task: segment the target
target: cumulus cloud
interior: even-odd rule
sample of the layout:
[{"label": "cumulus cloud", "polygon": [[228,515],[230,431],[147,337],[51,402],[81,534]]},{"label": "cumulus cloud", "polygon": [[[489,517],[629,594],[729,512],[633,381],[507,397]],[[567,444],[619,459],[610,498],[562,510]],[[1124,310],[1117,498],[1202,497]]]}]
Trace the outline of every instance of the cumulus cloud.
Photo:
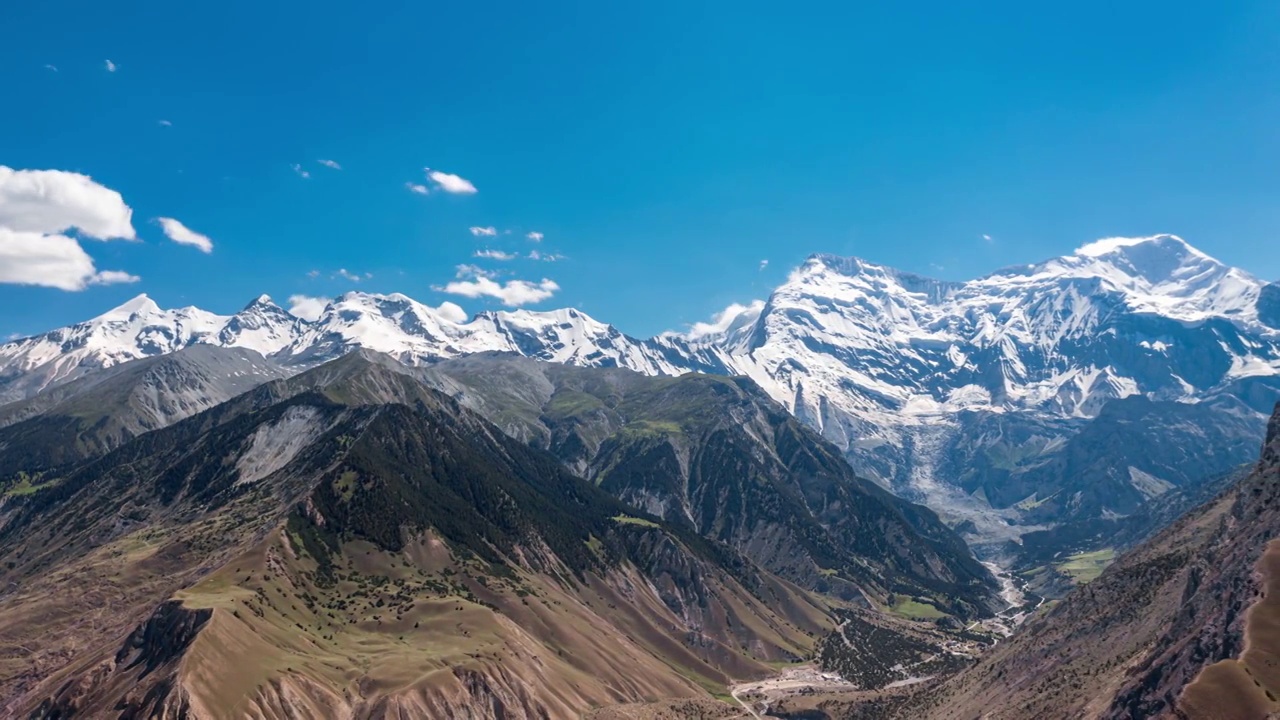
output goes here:
[{"label": "cumulus cloud", "polygon": [[427,178],[435,184],[437,188],[446,192],[456,194],[473,194],[477,192],[477,188],[469,181],[455,174],[432,170],[426,167]]},{"label": "cumulus cloud", "polygon": [[54,170],[16,170],[0,164],[0,283],[35,285],[74,291],[93,285],[138,281],[137,277],[122,271],[98,271],[92,259],[69,232],[74,230],[79,237],[104,240],[137,238],[132,223],[132,212],[119,193],[99,184],[86,175]]},{"label": "cumulus cloud", "polygon": [[469,228],[469,232],[476,237],[492,237],[498,235],[496,228],[492,226],[484,227],[473,226]]},{"label": "cumulus cloud", "polygon": [[316,161],[321,165],[331,169],[338,170],[342,170],[341,165],[337,162],[333,160],[329,159],[320,159]]},{"label": "cumulus cloud", "polygon": [[82,290],[91,285],[137,282],[138,277],[122,271],[97,271],[93,260],[73,238],[64,235],[17,231],[0,226],[0,283],[41,286],[73,291]]},{"label": "cumulus cloud", "polygon": [[207,254],[212,252],[213,246],[212,240],[207,236],[191,230],[174,218],[162,217],[158,219],[166,236],[175,243],[192,246]]},{"label": "cumulus cloud", "polygon": [[408,182],[404,185],[409,191],[416,194],[425,195],[429,194],[429,189],[424,185]]},{"label": "cumulus cloud", "polygon": [[458,280],[450,283],[440,290],[446,293],[472,298],[489,297],[497,299],[504,305],[514,307],[541,302],[553,296],[561,288],[553,281],[545,278],[537,283],[521,280],[511,280],[504,283],[496,281],[489,277],[477,276],[469,280]]},{"label": "cumulus cloud", "polygon": [[19,232],[62,233],[74,228],[83,236],[101,239],[136,239],[136,234],[131,224],[132,212],[119,193],[100,184],[83,174],[54,170],[16,170],[0,164],[0,226]]},{"label": "cumulus cloud", "polygon": [[532,260],[548,262],[555,262],[565,258],[561,255],[552,253],[543,253],[533,249],[528,255],[528,259]]},{"label": "cumulus cloud", "polygon": [[684,336],[690,340],[698,340],[713,336],[723,335],[738,329],[756,320],[759,316],[764,306],[764,301],[756,300],[746,305],[733,303],[718,313],[714,314],[710,322],[695,322]]},{"label": "cumulus cloud", "polygon": [[289,307],[288,311],[297,317],[311,321],[317,320],[323,313],[330,301],[328,298],[296,294],[288,298]]},{"label": "cumulus cloud", "polygon": [[541,242],[544,238],[544,234],[536,231],[532,231],[526,234],[526,238],[534,242]]},{"label": "cumulus cloud", "polygon": [[292,170],[300,177],[304,179],[308,179],[311,177],[310,172],[304,169],[300,164],[295,163],[291,165]]},{"label": "cumulus cloud", "polygon": [[468,318],[466,311],[458,305],[449,301],[445,301],[437,308],[435,308],[435,312],[444,319],[455,324],[460,324],[466,322]]},{"label": "cumulus cloud", "polygon": [[763,270],[767,268],[769,264],[769,259],[765,259],[760,261],[759,266],[759,270],[763,271]]},{"label": "cumulus cloud", "polygon": [[490,259],[502,261],[508,261],[516,259],[518,256],[514,253],[505,252],[500,250],[485,249],[483,250],[476,250],[473,254],[474,257],[479,258]]},{"label": "cumulus cloud", "polygon": [[112,60],[108,59],[105,62],[105,68],[107,72],[112,73],[117,71],[118,67]]}]

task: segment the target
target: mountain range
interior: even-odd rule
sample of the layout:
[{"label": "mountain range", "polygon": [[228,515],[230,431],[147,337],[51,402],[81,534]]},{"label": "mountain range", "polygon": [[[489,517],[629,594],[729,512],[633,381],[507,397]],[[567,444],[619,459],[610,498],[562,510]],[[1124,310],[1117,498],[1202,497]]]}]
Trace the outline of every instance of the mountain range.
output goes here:
[{"label": "mountain range", "polygon": [[[350,292],[334,299],[316,320],[302,320],[261,296],[233,316],[221,316],[195,308],[162,309],[144,295],[84,323],[0,345],[0,399],[16,401],[107,366],[205,344],[257,351],[291,373],[363,348],[387,354],[406,364],[423,365],[480,352],[507,352],[538,360],[588,367],[620,367],[655,376],[695,372],[749,377],[782,406],[840,448],[855,471],[904,497],[929,505],[985,554],[1006,555],[1022,535],[1060,525],[1124,518],[1151,497],[1246,464],[1272,404],[1280,395],[1280,288],[1209,257],[1174,235],[1097,240],[1064,257],[1005,269],[967,283],[934,280],[857,259],[814,254],[765,300],[730,308],[711,324],[640,340],[575,310],[482,312],[470,319],[399,296]],[[1167,417],[1161,435],[1170,449],[1212,444],[1216,452],[1187,465],[1178,453],[1156,455],[1139,444],[1144,423],[1120,419],[1143,413]],[[1138,432],[1126,442],[1115,441],[1117,427]],[[1080,468],[1081,457],[1088,457],[1094,470]],[[1136,397],[1157,405],[1131,404]]]}]

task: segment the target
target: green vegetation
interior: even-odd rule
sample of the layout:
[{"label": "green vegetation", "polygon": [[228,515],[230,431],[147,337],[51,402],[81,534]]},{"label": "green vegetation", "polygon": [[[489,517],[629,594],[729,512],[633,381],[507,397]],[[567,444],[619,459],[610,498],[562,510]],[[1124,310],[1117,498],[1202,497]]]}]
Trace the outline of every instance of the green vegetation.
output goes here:
[{"label": "green vegetation", "polygon": [[1105,548],[1091,552],[1084,552],[1069,556],[1065,561],[1060,563],[1055,566],[1058,571],[1068,576],[1077,584],[1085,584],[1097,578],[1115,559],[1115,548]]},{"label": "green vegetation", "polygon": [[623,524],[634,525],[650,528],[656,528],[661,527],[656,523],[646,519],[629,516],[630,515],[621,514],[612,518],[615,522]]},{"label": "green vegetation", "polygon": [[3,496],[24,496],[33,494],[42,489],[55,484],[58,480],[40,481],[41,475],[39,474],[32,476],[24,472],[19,472],[17,481],[5,488],[3,492]]},{"label": "green vegetation", "polygon": [[931,620],[943,617],[945,614],[933,605],[922,601],[922,599],[903,596],[895,596],[889,609],[896,614],[913,619],[922,620]]}]

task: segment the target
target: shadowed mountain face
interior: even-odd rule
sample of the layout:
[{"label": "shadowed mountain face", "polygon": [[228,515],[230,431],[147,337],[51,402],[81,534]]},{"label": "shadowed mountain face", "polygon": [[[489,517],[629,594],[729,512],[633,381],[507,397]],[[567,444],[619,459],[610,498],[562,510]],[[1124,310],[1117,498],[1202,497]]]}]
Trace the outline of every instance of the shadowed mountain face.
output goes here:
[{"label": "shadowed mountain face", "polygon": [[[620,397],[616,431],[593,442],[595,464],[512,437],[461,402],[425,385],[417,373],[381,355],[353,355],[292,378],[271,380],[228,401],[45,476],[41,484],[0,500],[0,645],[0,716],[377,717],[389,716],[568,717],[598,706],[720,693],[732,679],[764,678],[774,664],[810,655],[841,602],[788,579],[826,580],[833,592],[859,587],[872,596],[887,587],[911,587],[949,610],[976,612],[987,586],[984,577],[955,578],[972,562],[932,516],[851,479],[835,454],[738,380],[653,379],[587,370],[578,376],[586,385],[643,382]],[[691,510],[668,521],[613,497],[668,486],[667,454],[650,461],[648,451],[676,445],[646,440],[677,420],[675,410],[657,413],[682,396],[704,409],[732,413],[733,420],[682,430],[700,439],[677,450],[715,457],[699,474],[722,495],[745,491],[739,473],[769,492],[729,502],[736,510],[719,520],[694,493],[667,497]],[[596,480],[608,469],[654,482],[591,483],[566,470],[566,462]],[[856,524],[830,531],[811,518],[833,521],[836,503]],[[590,442],[586,414],[569,413],[583,421],[581,433],[560,433],[566,442]],[[713,439],[734,425],[745,435]],[[877,571],[856,571],[857,558]],[[815,564],[829,573],[804,575]]]},{"label": "shadowed mountain face", "polygon": [[288,372],[251,350],[198,345],[177,352],[111,367],[58,386],[30,399],[0,406],[0,477],[0,483],[13,479],[2,474],[15,468],[31,475],[101,454],[139,435],[163,427],[213,407],[263,383],[289,376]]},{"label": "shadowed mountain face", "polygon": [[899,500],[874,484],[855,476],[838,451],[774,403],[751,380],[690,374],[676,378],[648,377],[624,370],[594,370],[542,363],[510,355],[475,355],[438,364],[421,374],[529,444],[548,449],[574,471],[625,502],[735,548],[779,574],[806,587],[880,605],[891,592],[927,597],[949,613],[971,618],[999,605],[989,573],[972,558],[964,544],[926,508]]},{"label": "shadowed mountain face", "polygon": [[[1280,410],[1277,406],[1259,464],[1248,477],[1117,560],[1096,580],[1079,588],[969,668],[938,685],[926,687],[896,710],[883,710],[874,717],[972,719],[983,718],[1080,717],[1125,719],[1148,718],[1262,718],[1280,710],[1280,679],[1274,672],[1274,659],[1280,651],[1273,597],[1278,575],[1274,539],[1280,526]],[[860,713],[855,704],[844,712]]]}]

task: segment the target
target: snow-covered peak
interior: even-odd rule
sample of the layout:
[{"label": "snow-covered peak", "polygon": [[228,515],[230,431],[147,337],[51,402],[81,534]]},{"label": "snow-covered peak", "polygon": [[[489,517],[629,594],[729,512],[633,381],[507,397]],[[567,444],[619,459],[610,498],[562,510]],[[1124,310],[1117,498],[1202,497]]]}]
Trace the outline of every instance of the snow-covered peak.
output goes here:
[{"label": "snow-covered peak", "polygon": [[1247,325],[1257,323],[1256,306],[1258,295],[1265,283],[1243,271],[1226,265],[1195,248],[1178,236],[1165,234],[1145,237],[1102,239],[1083,246],[1073,254],[1034,265],[1007,269],[977,282],[991,289],[1003,283],[1011,283],[1024,293],[1028,286],[1042,286],[1064,280],[1091,281],[1097,283],[1099,290],[1120,294],[1131,311],[1154,314],[1185,322],[1199,322],[1216,317]]},{"label": "snow-covered peak", "polygon": [[142,293],[95,318],[101,322],[126,320],[134,314],[152,314],[161,312],[159,307],[147,294]]}]

